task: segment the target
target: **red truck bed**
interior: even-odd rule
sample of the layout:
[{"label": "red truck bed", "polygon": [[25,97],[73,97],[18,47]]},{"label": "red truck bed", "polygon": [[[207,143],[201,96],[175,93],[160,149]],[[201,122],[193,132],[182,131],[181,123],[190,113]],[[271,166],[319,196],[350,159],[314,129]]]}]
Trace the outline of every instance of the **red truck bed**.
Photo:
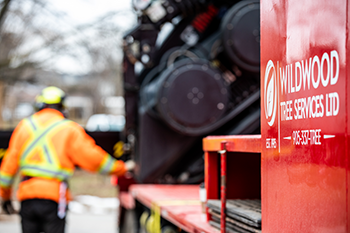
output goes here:
[{"label": "red truck bed", "polygon": [[218,233],[219,231],[210,226],[206,220],[206,216],[202,213],[200,200],[199,199],[199,185],[132,185],[130,188],[130,192],[134,198],[150,209],[155,205],[160,207],[161,216],[175,225],[188,232],[199,233],[205,232],[206,233]]}]

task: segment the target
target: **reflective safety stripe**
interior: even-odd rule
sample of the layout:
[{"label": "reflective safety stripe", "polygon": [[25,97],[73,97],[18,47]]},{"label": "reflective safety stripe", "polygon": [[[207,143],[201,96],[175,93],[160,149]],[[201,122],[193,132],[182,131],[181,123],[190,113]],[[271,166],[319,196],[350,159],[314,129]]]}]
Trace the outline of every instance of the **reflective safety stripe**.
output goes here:
[{"label": "reflective safety stripe", "polygon": [[115,160],[116,159],[113,159],[111,155],[108,154],[102,162],[102,163],[99,169],[99,173],[103,174],[107,174],[111,172],[112,172],[113,167]]},{"label": "reflective safety stripe", "polygon": [[22,149],[23,153],[22,152],[20,163],[20,167],[22,175],[34,177],[52,178],[60,180],[67,180],[73,173],[73,169],[63,169],[57,156],[56,152],[51,143],[51,139],[55,132],[61,128],[59,127],[64,127],[64,123],[71,122],[65,119],[61,119],[57,121],[54,120],[52,123],[45,127],[41,127],[37,122],[33,115],[32,117],[26,119],[31,127],[32,131],[32,137],[26,147]]},{"label": "reflective safety stripe", "polygon": [[0,186],[3,187],[7,187],[11,186],[12,182],[13,182],[14,176],[7,175],[1,172],[0,173]]},{"label": "reflective safety stripe", "polygon": [[54,171],[50,169],[41,168],[36,166],[22,166],[21,169],[22,174],[25,175],[35,177],[54,178],[56,178],[62,181],[67,179],[74,174],[73,173],[73,172],[64,171],[62,170],[58,171]]},{"label": "reflective safety stripe", "polygon": [[57,214],[60,219],[63,219],[66,215],[66,209],[67,205],[66,196],[66,192],[68,187],[66,183],[67,182],[61,182],[59,191],[59,195],[58,210]]},{"label": "reflective safety stripe", "polygon": [[47,159],[47,161],[51,164],[52,164],[52,160],[51,162],[52,158],[51,160],[50,155],[46,145],[43,146]]},{"label": "reflective safety stripe", "polygon": [[31,126],[33,127],[34,131],[37,129],[33,121],[33,117],[29,117],[31,118],[28,118],[28,120]]},{"label": "reflective safety stripe", "polygon": [[39,141],[42,138],[48,133],[55,127],[63,123],[67,122],[67,120],[64,120],[56,122],[50,126],[43,132],[40,132],[36,133],[35,131],[35,140],[27,147],[25,151],[22,155],[22,160],[25,159],[25,158],[28,154]]}]

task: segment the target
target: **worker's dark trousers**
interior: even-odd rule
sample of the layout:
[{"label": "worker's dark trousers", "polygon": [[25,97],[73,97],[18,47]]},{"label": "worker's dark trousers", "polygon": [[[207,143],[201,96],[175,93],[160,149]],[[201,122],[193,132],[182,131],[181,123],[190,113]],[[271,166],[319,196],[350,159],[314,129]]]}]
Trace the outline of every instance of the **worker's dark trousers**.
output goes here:
[{"label": "worker's dark trousers", "polygon": [[55,202],[50,200],[36,199],[31,199],[29,200],[25,200],[21,202],[21,208],[20,212],[22,228],[22,233],[38,233],[42,232],[49,233],[64,233],[65,227],[65,219],[60,219],[57,215],[58,204]]}]

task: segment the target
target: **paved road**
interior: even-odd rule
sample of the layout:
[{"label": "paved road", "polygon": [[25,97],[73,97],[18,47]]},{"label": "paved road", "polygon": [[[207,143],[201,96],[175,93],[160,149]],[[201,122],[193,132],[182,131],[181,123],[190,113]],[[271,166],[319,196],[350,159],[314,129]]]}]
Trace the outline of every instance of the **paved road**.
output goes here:
[{"label": "paved road", "polygon": [[9,216],[1,214],[0,215],[0,232],[7,233],[20,233],[20,218],[16,215]]},{"label": "paved road", "polygon": [[[95,204],[94,209],[90,208],[82,209],[80,210],[76,208],[68,213],[67,220],[66,233],[117,233],[117,228],[116,223],[117,215],[115,205],[113,209],[109,208],[103,208],[97,209]],[[20,218],[18,215],[14,215],[8,216],[9,215],[0,214],[0,233],[21,233]]]},{"label": "paved road", "polygon": [[[116,217],[115,213],[112,213],[104,215],[97,215],[89,213],[81,214],[69,213],[67,221],[66,232],[67,233],[117,233],[116,224]],[[0,215],[0,233],[21,233],[20,222],[20,218],[17,216],[10,216]]]}]

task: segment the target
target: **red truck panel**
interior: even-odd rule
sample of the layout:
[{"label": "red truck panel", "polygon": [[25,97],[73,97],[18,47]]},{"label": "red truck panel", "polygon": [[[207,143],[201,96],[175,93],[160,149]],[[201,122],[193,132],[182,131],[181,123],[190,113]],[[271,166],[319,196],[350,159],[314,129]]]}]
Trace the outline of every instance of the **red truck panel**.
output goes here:
[{"label": "red truck panel", "polygon": [[309,0],[261,0],[261,109],[262,159],[262,232],[349,232],[349,196],[348,192],[349,182],[349,131],[348,120],[350,107],[348,93],[350,86],[348,79],[349,69],[347,65],[349,39],[348,35],[349,1]]},{"label": "red truck panel", "polygon": [[201,205],[199,198],[199,185],[149,185],[138,184],[130,186],[130,191],[134,198],[149,208],[152,208],[152,205],[156,205],[160,207],[162,217],[188,232],[195,233],[218,233],[219,231],[210,226],[202,212]]}]

